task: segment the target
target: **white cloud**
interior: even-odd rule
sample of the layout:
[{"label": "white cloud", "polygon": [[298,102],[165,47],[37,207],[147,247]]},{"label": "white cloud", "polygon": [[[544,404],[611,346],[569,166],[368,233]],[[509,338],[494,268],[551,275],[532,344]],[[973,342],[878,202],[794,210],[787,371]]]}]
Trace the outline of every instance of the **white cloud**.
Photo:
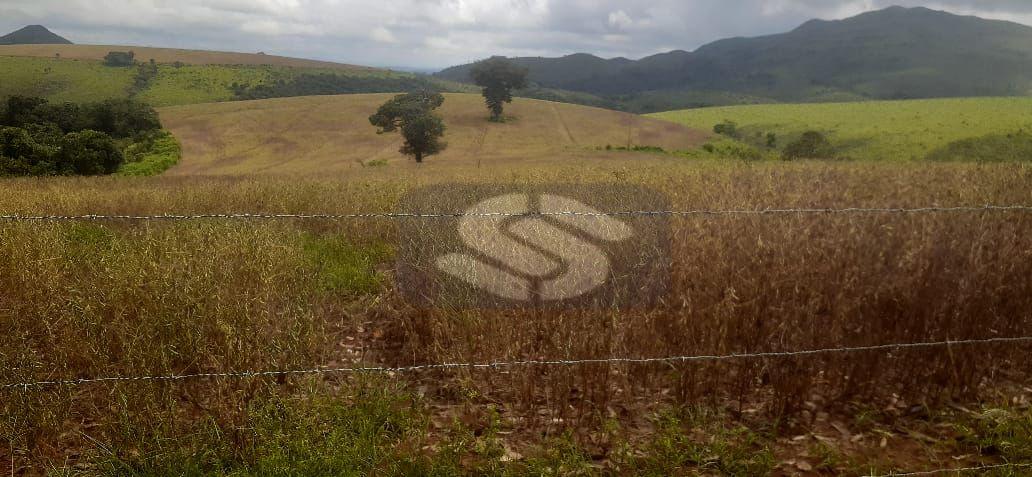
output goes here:
[{"label": "white cloud", "polygon": [[385,27],[381,26],[374,29],[371,34],[371,38],[377,42],[394,44],[400,42],[391,31]]},{"label": "white cloud", "polygon": [[548,56],[585,52],[606,56],[639,57],[674,48],[690,50],[717,39],[733,36],[752,36],[786,31],[811,18],[836,19],[895,4],[922,5],[993,18],[1032,23],[1032,1],[1017,0],[392,0],[0,0],[0,30],[13,30],[30,23],[43,24],[77,42],[256,51],[374,65],[444,66],[470,61],[494,54]]},{"label": "white cloud", "polygon": [[622,10],[617,10],[619,11],[609,13],[608,20],[608,24],[615,29],[622,30],[628,28],[634,23],[627,13]]}]

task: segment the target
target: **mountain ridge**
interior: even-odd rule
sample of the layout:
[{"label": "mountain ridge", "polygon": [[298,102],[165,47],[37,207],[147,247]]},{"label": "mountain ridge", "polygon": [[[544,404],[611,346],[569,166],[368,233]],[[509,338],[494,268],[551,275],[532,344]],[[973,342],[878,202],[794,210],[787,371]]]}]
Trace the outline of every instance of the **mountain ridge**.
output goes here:
[{"label": "mountain ridge", "polygon": [[[725,38],[701,46],[693,51],[676,50],[618,63],[597,57],[589,62],[583,56],[571,55],[559,58],[515,58],[515,62],[529,68],[531,81],[544,87],[575,91],[610,98],[624,98],[647,94],[651,96],[720,93],[773,101],[807,101],[1025,95],[1032,92],[1032,27],[1001,20],[990,20],[920,7],[891,7],[839,20],[810,20],[787,32],[765,36]],[[456,81],[465,81],[470,64],[441,70],[436,76]],[[593,68],[577,68],[565,58],[577,57],[580,64],[592,64]]]}]

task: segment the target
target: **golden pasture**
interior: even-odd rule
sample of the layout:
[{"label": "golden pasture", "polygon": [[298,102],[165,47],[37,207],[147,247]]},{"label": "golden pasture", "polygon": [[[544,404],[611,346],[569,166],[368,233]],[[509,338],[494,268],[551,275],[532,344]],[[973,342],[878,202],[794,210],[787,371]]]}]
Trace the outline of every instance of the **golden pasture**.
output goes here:
[{"label": "golden pasture", "polygon": [[419,166],[398,152],[401,142],[400,134],[378,135],[367,119],[391,94],[352,95],[306,97],[171,107],[160,109],[162,122],[182,143],[184,156],[180,164],[169,171],[168,175],[337,174],[370,167],[435,169],[519,165],[575,165],[657,160],[650,155],[601,151],[597,148],[643,145],[658,146],[668,150],[683,150],[696,147],[707,139],[706,133],[673,123],[608,110],[519,98],[506,109],[506,123],[491,123],[481,96],[471,94],[447,94],[445,103],[439,111],[445,119],[447,150]]}]

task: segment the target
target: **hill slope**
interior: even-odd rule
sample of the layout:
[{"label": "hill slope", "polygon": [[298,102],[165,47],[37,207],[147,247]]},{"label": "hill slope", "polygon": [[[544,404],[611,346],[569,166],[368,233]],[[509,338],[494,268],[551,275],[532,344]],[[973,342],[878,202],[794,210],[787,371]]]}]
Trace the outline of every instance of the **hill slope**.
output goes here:
[{"label": "hill slope", "polygon": [[[386,162],[385,168],[416,166],[398,151],[401,141],[397,134],[377,135],[367,119],[391,94],[355,95],[292,98],[172,107],[160,110],[162,122],[183,145],[183,158],[179,165],[169,171],[169,175],[243,174],[333,174],[357,171],[371,164]],[[490,123],[481,97],[473,94],[448,94],[440,111],[446,121],[448,149],[442,155],[430,157],[421,167],[466,169],[482,165],[559,164],[575,162],[587,165],[608,159],[622,161],[630,157],[642,159],[643,155],[595,150],[606,145],[653,145],[671,149],[688,149],[700,145],[708,134],[672,123],[618,112],[545,101],[518,99],[505,110],[516,118],[503,124]]]},{"label": "hill slope", "polygon": [[[18,45],[0,47],[0,97],[13,94],[44,97],[52,101],[88,102],[114,98],[133,97],[156,106],[164,106],[260,98],[328,94],[394,92],[426,87],[461,92],[473,89],[469,86],[407,73],[343,64],[256,54],[116,46],[80,45]],[[135,51],[138,61],[145,64],[154,58],[155,68],[107,67],[101,60],[109,51]]]},{"label": "hill slope", "polygon": [[147,61],[153,59],[160,64],[171,64],[177,62],[189,65],[262,65],[292,67],[355,70],[378,70],[374,68],[324,61],[284,57],[272,55],[244,53],[131,46],[101,45],[68,45],[0,45],[0,56],[55,58],[102,61],[107,53],[114,51],[133,51],[138,61]]},{"label": "hill slope", "polygon": [[837,156],[858,159],[885,160],[921,160],[935,150],[960,140],[1032,130],[1032,98],[953,98],[899,101],[876,101],[844,103],[755,105],[697,109],[659,113],[650,116],[701,129],[711,130],[715,124],[728,120],[737,122],[743,140],[762,148],[766,146],[766,133],[775,133],[779,149],[806,130],[817,130],[826,134],[835,147]]},{"label": "hill slope", "polygon": [[[597,58],[590,60],[575,54],[577,62],[607,66],[580,71],[568,57],[556,59],[517,58],[517,62],[530,67],[532,80],[544,86],[608,96],[631,95],[657,91],[721,92],[779,101],[796,101],[1023,95],[1032,92],[1032,28],[1018,24],[957,15],[925,8],[893,7],[838,21],[813,20],[788,33],[752,38],[736,38],[717,41],[691,52],[675,51],[628,62],[609,63]],[[444,70],[438,76],[459,81],[467,80],[468,65]]]},{"label": "hill slope", "polygon": [[40,25],[30,25],[9,34],[0,37],[0,45],[40,44],[71,44],[72,42],[60,36],[53,33],[46,28]]}]

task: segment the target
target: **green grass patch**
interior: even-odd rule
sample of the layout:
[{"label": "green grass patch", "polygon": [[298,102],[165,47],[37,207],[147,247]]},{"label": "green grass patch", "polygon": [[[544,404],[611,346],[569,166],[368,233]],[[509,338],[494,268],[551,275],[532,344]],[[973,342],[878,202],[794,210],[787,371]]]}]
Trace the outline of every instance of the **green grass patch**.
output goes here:
[{"label": "green grass patch", "polygon": [[1007,131],[1032,130],[1032,98],[1024,97],[974,98],[810,104],[777,104],[706,108],[658,113],[649,116],[707,130],[727,120],[737,123],[741,140],[757,147],[766,147],[766,133],[775,133],[778,148],[795,141],[807,130],[818,131],[826,135],[834,148],[834,156],[840,158],[895,161],[922,160],[932,151],[958,141]]},{"label": "green grass patch", "polygon": [[417,440],[425,427],[425,418],[413,397],[393,387],[353,382],[350,395],[335,397],[273,397],[257,400],[249,409],[242,425],[234,429],[211,422],[196,427],[187,432],[167,427],[157,434],[138,434],[127,432],[129,439],[104,449],[98,463],[99,474],[113,476],[215,475],[224,476],[283,476],[306,475],[360,476],[367,475],[455,475],[445,456],[437,462],[406,446],[406,442]]},{"label": "green grass patch", "polygon": [[98,61],[64,60],[53,58],[0,57],[0,97],[11,95],[40,96],[56,103],[66,102],[89,103],[118,98],[125,98],[137,72],[136,68],[117,68],[107,67]]},{"label": "green grass patch", "polygon": [[377,273],[376,266],[389,260],[394,255],[391,247],[384,243],[377,243],[358,245],[339,235],[325,235],[305,234],[303,238],[303,251],[309,262],[317,271],[319,288],[324,291],[361,294],[374,293],[380,289],[383,278]]},{"label": "green grass patch", "polygon": [[178,163],[181,158],[181,148],[177,140],[167,131],[161,130],[152,136],[128,146],[125,151],[126,161],[119,169],[118,174],[125,176],[152,176],[160,174]]},{"label": "green grass patch", "polygon": [[150,86],[136,97],[157,107],[227,101],[234,99],[234,94],[232,88],[233,84],[257,84],[270,81],[290,70],[284,67],[262,66],[168,65],[158,65],[158,74],[151,82]]},{"label": "green grass patch", "polygon": [[[94,102],[107,99],[132,97],[156,107],[219,102],[250,98],[249,93],[257,90],[270,97],[293,96],[307,94],[336,94],[381,91],[393,92],[419,85],[428,85],[447,91],[467,89],[464,85],[409,74],[378,70],[346,71],[328,68],[300,68],[265,65],[209,65],[157,64],[155,73],[140,67],[109,67],[100,61],[0,56],[0,97],[11,95],[41,96],[53,102]],[[297,81],[305,78],[330,78],[329,85],[321,84],[293,87]],[[144,78],[140,71],[148,71]]]},{"label": "green grass patch", "polygon": [[[777,465],[771,446],[773,440],[768,436],[760,435],[743,426],[726,424],[717,413],[701,408],[664,412],[654,418],[656,431],[643,448],[616,458],[616,468],[622,473],[647,476],[685,475],[695,471],[708,475],[769,475]],[[703,431],[692,433],[693,429]]]},{"label": "green grass patch", "polygon": [[1009,161],[1032,161],[1032,134],[1025,132],[1019,132],[1008,134],[995,134],[956,141],[933,151],[927,156],[927,160],[940,161],[1002,162]]}]

